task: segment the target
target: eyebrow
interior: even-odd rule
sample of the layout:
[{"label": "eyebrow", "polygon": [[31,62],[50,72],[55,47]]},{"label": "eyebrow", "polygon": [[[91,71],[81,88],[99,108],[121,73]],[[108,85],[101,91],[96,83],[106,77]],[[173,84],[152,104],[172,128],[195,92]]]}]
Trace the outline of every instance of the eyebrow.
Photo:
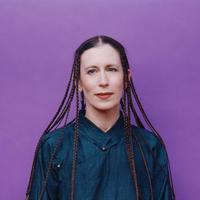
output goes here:
[{"label": "eyebrow", "polygon": [[[85,70],[92,68],[99,68],[95,65],[93,65],[86,67]],[[108,67],[112,67],[113,66],[119,68],[119,66],[114,64],[109,64],[105,66]]]}]

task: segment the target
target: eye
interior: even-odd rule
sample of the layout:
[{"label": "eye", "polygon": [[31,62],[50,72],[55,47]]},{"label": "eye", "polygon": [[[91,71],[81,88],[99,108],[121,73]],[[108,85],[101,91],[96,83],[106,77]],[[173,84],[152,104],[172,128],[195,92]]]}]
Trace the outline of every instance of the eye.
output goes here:
[{"label": "eye", "polygon": [[113,71],[114,72],[119,71],[115,68],[108,68],[108,71]]},{"label": "eye", "polygon": [[95,71],[96,73],[96,69],[91,69],[87,71],[87,74],[94,74]]}]

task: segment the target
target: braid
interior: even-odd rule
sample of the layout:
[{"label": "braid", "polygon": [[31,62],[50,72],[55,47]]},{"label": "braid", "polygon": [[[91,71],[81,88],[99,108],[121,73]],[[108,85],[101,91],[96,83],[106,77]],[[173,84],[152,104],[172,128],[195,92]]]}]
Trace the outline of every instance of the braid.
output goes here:
[{"label": "braid", "polygon": [[[67,121],[70,109],[71,109],[71,103],[74,97],[74,92],[73,92],[70,96],[69,98],[70,98],[69,108],[66,108],[67,112],[66,110],[66,115],[64,123],[65,126],[67,123]],[[74,91],[74,88],[73,90]]]},{"label": "braid", "polygon": [[136,142],[139,148],[140,152],[142,156],[143,164],[144,162],[145,169],[147,173],[149,183],[150,191],[150,195],[152,200],[154,199],[153,194],[152,179],[152,177],[151,177],[149,169],[147,164],[146,159],[144,155],[144,153],[142,149],[141,145],[138,140],[136,136],[134,136]]},{"label": "braid", "polygon": [[85,108],[84,95],[82,91],[81,94],[81,109],[84,110],[85,110]]},{"label": "braid", "polygon": [[52,165],[52,162],[55,156],[57,150],[59,146],[63,139],[64,135],[64,131],[62,131],[62,134],[56,142],[55,146],[52,153],[51,154],[47,169],[46,175],[42,184],[42,188],[38,198],[38,200],[42,200],[43,192],[44,194],[45,189],[48,179]]},{"label": "braid", "polygon": [[[59,106],[58,110],[48,126],[45,131],[45,132],[49,133],[48,132],[52,130],[52,128],[57,124],[54,122],[57,117],[58,117],[60,112],[63,107],[68,95],[70,86],[71,86],[72,79],[74,71],[73,67],[72,69],[72,72],[71,72],[69,81],[67,87],[65,94],[60,106]],[[74,85],[75,84],[73,84],[70,94],[74,92]],[[68,99],[66,104],[70,103],[69,102],[69,99]],[[56,121],[57,123],[59,122],[57,121]],[[74,83],[74,80],[73,82]]]},{"label": "braid", "polygon": [[62,120],[64,117],[67,111],[67,113],[66,118],[64,122],[64,126],[65,125],[67,120],[71,105],[72,99],[73,101],[75,87],[73,86],[72,90],[66,104],[63,108],[63,110],[60,115],[55,122],[55,124],[58,124],[54,127],[57,128],[62,121]]},{"label": "braid", "polygon": [[[149,169],[147,163],[146,159],[145,158],[144,153],[141,147],[141,144],[139,143],[137,138],[135,134],[133,134],[133,136],[134,140],[139,148],[140,152],[142,156],[142,160],[145,167],[145,168],[147,175],[149,183],[150,191],[150,195],[152,200],[153,200],[153,191],[151,178]],[[128,104],[129,109],[130,109],[132,101],[130,89],[129,83],[127,87]]]},{"label": "braid", "polygon": [[144,126],[137,113],[135,108],[133,104],[133,100],[131,94],[130,88],[130,84],[128,80],[128,86],[127,84],[128,90],[128,94],[130,97],[129,105],[128,106],[130,107],[135,119],[136,124],[140,127],[143,128],[144,128]]},{"label": "braid", "polygon": [[[75,189],[76,169],[78,153],[78,133],[79,117],[79,101],[78,84],[78,80],[79,74],[78,67],[76,67],[75,77],[76,83],[76,113],[75,130],[74,135],[73,152],[72,168],[71,185],[71,189],[70,200],[74,200],[75,198]],[[80,66],[80,59],[77,59],[77,66]]]},{"label": "braid", "polygon": [[[125,78],[126,86],[125,92],[126,92],[128,100],[128,113],[129,123],[131,126],[131,115],[130,111],[131,109],[133,113],[136,121],[138,125],[143,126],[143,125],[137,114],[137,113],[133,105],[133,101],[131,95],[130,86],[128,78],[126,75],[129,73],[125,73]],[[153,192],[151,180],[150,174],[146,160],[144,156],[144,152],[143,152],[140,144],[137,139],[135,134],[134,133],[130,136],[132,136],[135,142],[139,148],[145,168],[145,169],[147,173],[150,189],[150,191],[151,199],[153,200]],[[138,197],[139,199],[142,198],[140,195],[139,187],[137,185],[138,189]],[[137,177],[137,174],[135,169],[135,177]],[[132,131],[134,130],[130,130],[130,132]],[[122,62],[124,63],[123,60]],[[133,159],[134,161],[134,156]],[[131,139],[132,141],[132,138]]]},{"label": "braid", "polygon": [[[131,88],[131,92],[132,92],[134,96],[138,106],[143,116],[143,117],[147,124],[150,128],[152,131],[154,135],[155,133],[167,153],[166,148],[165,142],[164,144],[163,140],[160,135],[153,126],[147,116],[142,106],[138,96],[135,89],[132,79],[131,78],[130,84]],[[175,198],[174,189],[173,185],[172,176],[171,172],[170,165],[168,164],[168,169],[169,173],[170,185],[172,189],[173,192],[172,197],[174,200]],[[167,160],[169,164],[169,159],[168,155],[166,152],[167,159]],[[150,150],[153,156],[154,157],[155,157],[154,152],[153,152]]]},{"label": "braid", "polygon": [[[40,137],[38,142],[34,153],[34,157],[31,170],[31,174],[29,180],[28,186],[26,192],[26,196],[27,200],[29,198],[29,194],[31,189],[33,179],[33,175],[35,170],[36,161],[42,141],[44,135],[48,133],[53,127],[51,127],[53,123],[53,126],[57,125],[54,122],[57,117],[61,111],[68,95],[71,83],[72,76],[73,72],[73,69],[70,76],[70,80],[69,80],[65,94],[61,102],[61,104],[58,109],[55,115],[48,126]],[[67,102],[69,103],[68,104],[67,109],[69,109],[72,100]],[[73,96],[73,88],[70,92],[70,96]],[[53,158],[53,155],[49,156]],[[49,165],[51,164],[50,162]]]},{"label": "braid", "polygon": [[[75,198],[76,172],[77,163],[78,157],[78,139],[79,117],[79,102],[78,81],[80,77],[80,57],[84,51],[91,48],[104,43],[109,44],[118,51],[121,59],[124,75],[124,93],[122,98],[120,102],[123,112],[124,120],[124,126],[125,148],[126,148],[129,166],[132,179],[135,186],[136,196],[136,200],[140,200],[142,198],[142,194],[140,194],[140,191],[137,178],[137,173],[135,161],[135,155],[133,149],[134,148],[133,143],[139,147],[139,151],[141,155],[143,163],[145,167],[149,182],[150,191],[151,195],[151,200],[153,199],[152,179],[148,168],[147,161],[144,155],[141,145],[133,131],[131,124],[131,111],[133,115],[136,123],[138,127],[145,128],[135,108],[133,103],[133,99],[134,99],[145,121],[152,131],[158,138],[161,143],[164,147],[166,149],[165,145],[160,135],[155,129],[149,120],[141,104],[137,94],[133,83],[132,78],[128,79],[128,73],[129,65],[125,50],[123,46],[117,41],[107,36],[96,36],[89,39],[82,43],[75,52],[73,65],[66,91],[59,107],[56,113],[45,130],[40,138],[35,150],[31,173],[26,194],[26,199],[29,200],[29,194],[31,189],[36,162],[39,151],[42,144],[42,140],[44,135],[57,128],[64,119],[64,123],[63,127],[66,125],[71,106],[74,96],[76,91],[76,113],[75,122],[73,144],[73,149],[71,181],[71,191],[69,199],[74,200]],[[64,136],[64,127],[62,132],[55,144],[54,148],[47,165],[47,169],[39,196],[39,200],[41,200],[46,187],[46,186],[51,169],[52,163],[59,145],[62,141]],[[172,190],[172,199],[175,199],[175,197],[170,167],[168,163],[168,167],[170,175],[170,182]],[[81,91],[81,106],[82,110],[85,110],[84,94]],[[154,159],[155,155],[151,148],[147,142],[143,137],[142,140],[146,144]],[[167,158],[169,161],[168,156],[167,154]]]},{"label": "braid", "polygon": [[[132,178],[133,181],[135,185],[136,195],[136,200],[139,200],[139,190],[138,186],[137,175],[136,171],[134,153],[132,147],[133,147],[130,126],[130,110],[128,106],[128,117],[126,111],[127,107],[126,98],[126,88],[125,90],[125,94],[123,96],[123,107],[124,119],[125,137],[125,142],[127,153],[129,165],[131,170],[130,170]],[[125,86],[127,78],[127,73],[124,73],[124,88],[127,86]],[[122,63],[123,65],[123,61],[122,59]]]}]

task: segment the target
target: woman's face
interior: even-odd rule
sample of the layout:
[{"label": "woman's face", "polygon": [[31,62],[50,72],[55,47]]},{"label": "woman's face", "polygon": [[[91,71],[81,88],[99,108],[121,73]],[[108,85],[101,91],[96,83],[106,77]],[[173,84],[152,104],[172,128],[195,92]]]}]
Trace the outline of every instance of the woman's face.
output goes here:
[{"label": "woman's face", "polygon": [[86,50],[81,56],[79,90],[79,91],[83,91],[86,105],[86,113],[90,109],[95,109],[101,111],[112,110],[119,109],[120,104],[120,100],[123,94],[123,71],[121,62],[119,54],[115,49],[108,44],[102,44],[102,45]]}]

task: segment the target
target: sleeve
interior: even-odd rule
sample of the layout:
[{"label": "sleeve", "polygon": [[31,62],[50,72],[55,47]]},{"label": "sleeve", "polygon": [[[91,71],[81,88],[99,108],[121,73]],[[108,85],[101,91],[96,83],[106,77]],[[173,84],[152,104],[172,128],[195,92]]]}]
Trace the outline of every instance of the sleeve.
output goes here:
[{"label": "sleeve", "polygon": [[163,143],[159,141],[156,146],[154,150],[155,156],[153,172],[153,183],[152,181],[153,187],[154,199],[159,200],[175,200],[173,187],[170,181],[170,175],[169,162],[167,152],[165,147]]},{"label": "sleeve", "polygon": [[[53,151],[52,145],[48,143],[48,140],[42,139],[41,142],[38,153],[36,155],[35,161],[35,165],[33,171],[33,175],[30,190],[28,199],[31,200],[53,200],[58,198],[56,198],[57,190],[57,183],[58,183],[57,179],[57,175],[55,171],[51,168],[48,174],[48,178],[45,186],[44,187],[44,182],[47,175],[48,166],[51,158],[51,155]],[[41,197],[41,193],[43,189],[43,194]]]}]

